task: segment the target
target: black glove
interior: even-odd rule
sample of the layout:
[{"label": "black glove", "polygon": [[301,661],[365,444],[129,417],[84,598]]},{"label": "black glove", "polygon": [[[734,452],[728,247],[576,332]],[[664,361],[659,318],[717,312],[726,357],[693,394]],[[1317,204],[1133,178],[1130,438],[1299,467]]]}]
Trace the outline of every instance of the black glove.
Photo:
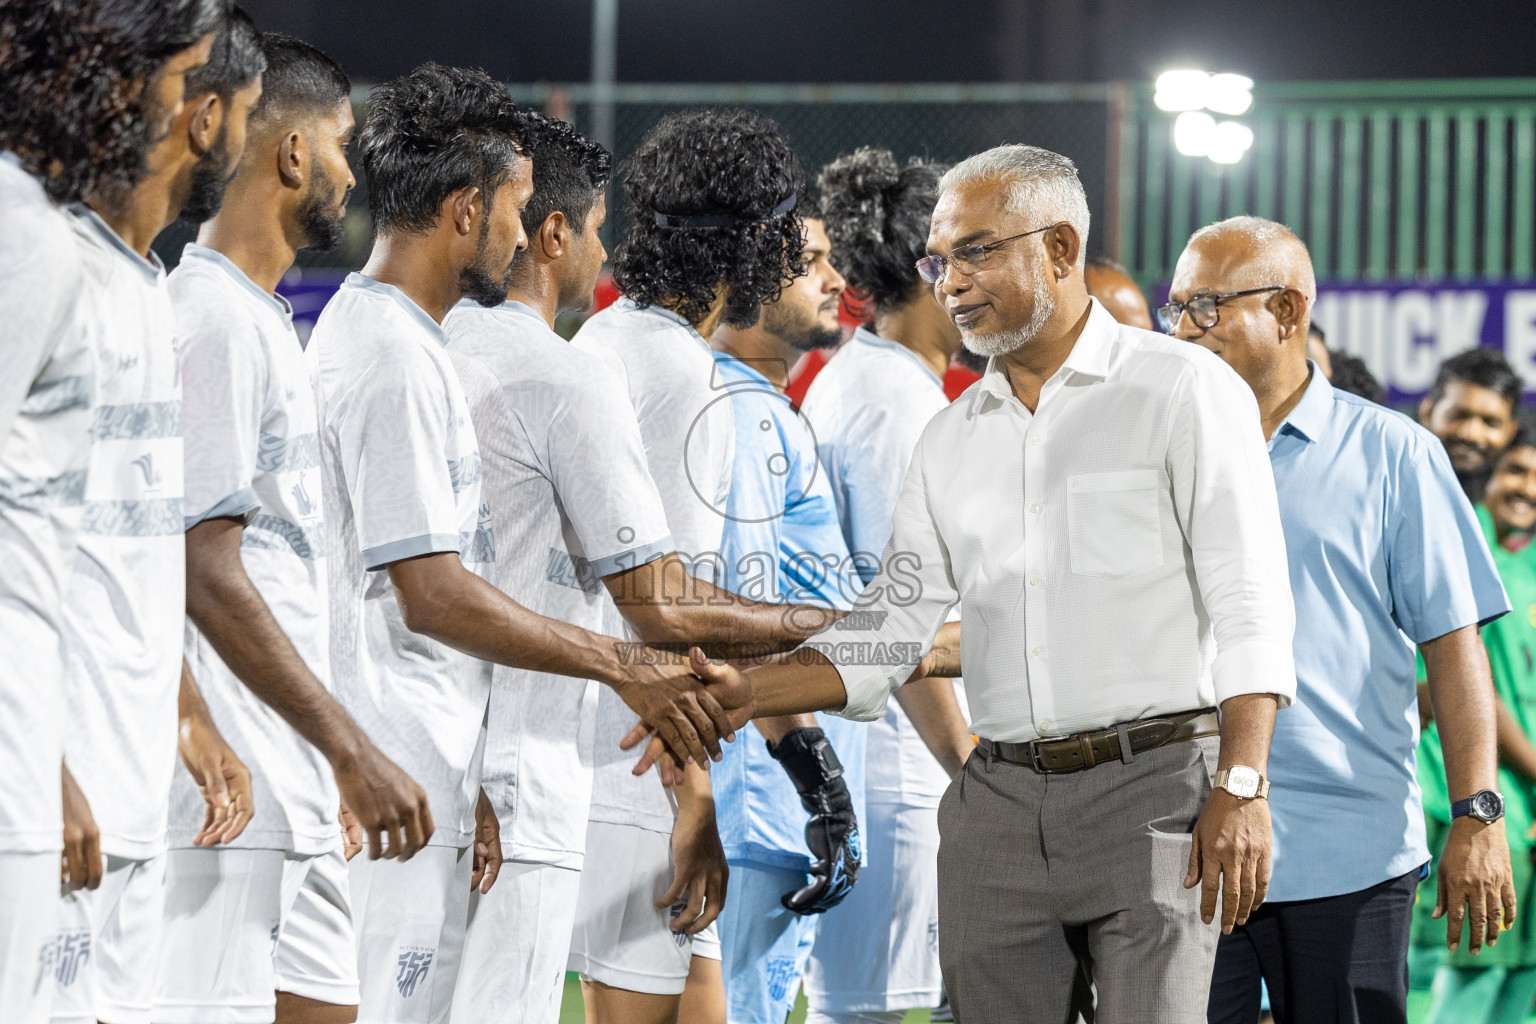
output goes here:
[{"label": "black glove", "polygon": [[813,859],[810,884],[781,897],[784,908],[801,915],[822,913],[837,905],[849,894],[859,874],[862,846],[849,790],[842,777],[844,770],[822,728],[812,727],[792,729],[778,744],[768,743],[768,753],[780,763],[793,782],[810,817],[804,834]]}]

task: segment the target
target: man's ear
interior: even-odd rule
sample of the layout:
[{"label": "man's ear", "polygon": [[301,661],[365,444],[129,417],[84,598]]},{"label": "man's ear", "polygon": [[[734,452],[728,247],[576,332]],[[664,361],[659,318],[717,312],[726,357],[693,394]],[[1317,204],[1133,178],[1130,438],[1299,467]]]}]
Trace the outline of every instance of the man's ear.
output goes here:
[{"label": "man's ear", "polygon": [[1279,332],[1281,340],[1288,339],[1301,329],[1306,321],[1309,304],[1307,297],[1297,289],[1288,287],[1272,295],[1269,304],[1271,310],[1279,326]]},{"label": "man's ear", "polygon": [[562,212],[557,210],[552,212],[543,222],[536,233],[535,244],[548,260],[558,259],[567,252],[572,241],[571,227]]},{"label": "man's ear", "polygon": [[277,171],[281,184],[287,188],[302,189],[306,186],[310,171],[310,155],[307,141],[302,134],[296,131],[290,131],[282,137],[277,148]]},{"label": "man's ear", "polygon": [[190,147],[195,156],[202,156],[213,147],[219,136],[225,114],[224,105],[217,93],[209,93],[193,104],[188,127]]},{"label": "man's ear", "polygon": [[1418,407],[1417,414],[1417,419],[1420,424],[1427,425],[1432,413],[1435,404],[1428,394],[1421,401]]},{"label": "man's ear", "polygon": [[447,215],[460,235],[469,235],[473,229],[477,217],[483,214],[483,203],[481,191],[477,186],[468,186],[452,193],[445,199],[443,212]]},{"label": "man's ear", "polygon": [[1081,240],[1075,228],[1069,223],[1063,222],[1054,226],[1045,232],[1043,243],[1058,280],[1067,276],[1078,265],[1078,256],[1081,249]]}]

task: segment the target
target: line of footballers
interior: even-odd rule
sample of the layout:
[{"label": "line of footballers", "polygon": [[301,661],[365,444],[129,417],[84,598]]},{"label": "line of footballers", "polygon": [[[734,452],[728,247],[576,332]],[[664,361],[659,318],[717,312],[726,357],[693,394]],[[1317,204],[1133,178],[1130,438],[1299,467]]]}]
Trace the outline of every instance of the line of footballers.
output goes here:
[{"label": "line of footballers", "polygon": [[[827,641],[878,569],[908,459],[961,346],[958,330],[917,276],[942,166],[860,149],[822,169],[814,190],[773,122],[739,110],[669,115],[646,137],[620,175],[632,223],[610,262],[622,298],[565,341],[553,329],[560,313],[586,310],[601,267],[610,156],[567,124],[517,109],[484,73],[429,64],[377,90],[359,132],[344,71],[311,45],[258,28],[221,0],[0,1],[0,259],[8,370],[0,380],[0,798],[0,1008],[5,1020],[129,1023],[556,1021],[566,969],[581,972],[589,1022],[782,1022],[802,983],[817,1023],[889,1022],[940,1001],[935,867],[938,799],[973,747],[954,680],[917,676],[879,723],[809,715],[738,722],[690,683],[687,648],[742,660]],[[1477,354],[1448,362],[1422,413],[1483,505],[1491,545],[1507,551],[1536,524],[1536,446],[1513,426],[1519,379]],[[299,252],[341,242],[354,132],[376,234],[367,266],[346,280],[303,346],[277,288]],[[1477,994],[1528,1007],[1536,976],[1521,963],[1491,974],[1456,960],[1440,968],[1446,1008]],[[836,313],[846,287],[865,299],[870,317],[817,376],[798,412],[783,395],[800,355],[841,342]],[[1124,322],[1151,327],[1140,292],[1111,265],[1089,267],[1093,293]],[[201,226],[168,276],[150,244],[177,217]],[[635,774],[636,744],[654,734],[682,768]],[[1369,374],[1320,346],[1316,362],[1340,387]]]}]

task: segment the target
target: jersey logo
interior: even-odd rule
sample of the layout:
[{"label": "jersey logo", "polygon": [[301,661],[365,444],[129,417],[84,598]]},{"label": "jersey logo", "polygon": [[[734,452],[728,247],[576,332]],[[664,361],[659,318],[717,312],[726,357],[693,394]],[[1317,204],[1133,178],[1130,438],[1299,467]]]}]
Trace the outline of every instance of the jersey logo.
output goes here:
[{"label": "jersey logo", "polygon": [[304,485],[302,476],[291,490],[292,494],[301,517],[308,518],[314,514],[315,506]]},{"label": "jersey logo", "polygon": [[46,944],[40,952],[39,974],[36,987],[40,987],[44,979],[51,974],[60,987],[68,988],[74,984],[90,957],[91,949],[91,938],[89,930],[81,929],[60,934]]},{"label": "jersey logo", "polygon": [[768,961],[766,966],[769,995],[776,1001],[785,999],[798,974],[794,957],[775,957]]},{"label": "jersey logo", "polygon": [[132,465],[139,469],[142,475],[147,489],[156,489],[162,482],[163,476],[155,467],[152,453],[147,453],[132,461]]},{"label": "jersey logo", "polygon": [[424,947],[415,947],[401,950],[398,959],[398,968],[396,980],[397,989],[403,998],[411,997],[419,984],[426,977],[435,953],[435,949]]}]

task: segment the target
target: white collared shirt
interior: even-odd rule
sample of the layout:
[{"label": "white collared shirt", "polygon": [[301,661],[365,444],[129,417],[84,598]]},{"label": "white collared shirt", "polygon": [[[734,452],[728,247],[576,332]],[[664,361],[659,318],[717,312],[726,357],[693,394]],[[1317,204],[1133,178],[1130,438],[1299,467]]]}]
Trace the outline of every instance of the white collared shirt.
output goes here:
[{"label": "white collared shirt", "polygon": [[962,658],[975,731],[985,738],[1010,742],[1070,734],[1140,718],[1208,707],[1244,693],[1274,693],[1284,707],[1296,692],[1292,650],[1294,614],[1274,482],[1253,394],[1234,371],[1202,347],[1118,324],[1094,301],[1089,318],[1065,364],[1045,383],[1033,415],[1016,397],[997,360],[965,395],[935,416],[922,434],[897,505],[881,571],[865,590],[852,617],[812,639],[838,668],[848,695],[845,717],[874,720],[926,651],[951,608],[962,602]]}]

